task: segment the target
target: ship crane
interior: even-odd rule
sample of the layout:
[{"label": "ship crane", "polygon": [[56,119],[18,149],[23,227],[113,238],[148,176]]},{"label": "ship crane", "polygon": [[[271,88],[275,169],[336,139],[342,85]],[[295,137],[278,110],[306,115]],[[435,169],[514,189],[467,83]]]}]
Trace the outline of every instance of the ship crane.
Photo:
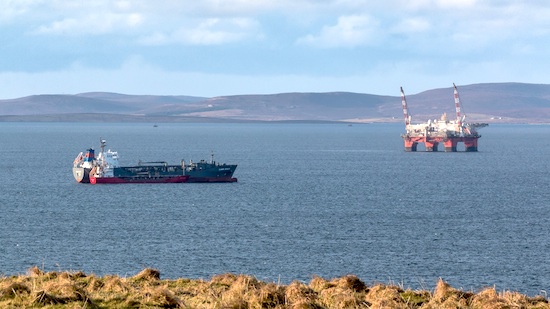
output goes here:
[{"label": "ship crane", "polygon": [[477,141],[480,136],[475,129],[489,125],[485,123],[478,123],[470,124],[465,122],[466,115],[462,113],[459,95],[456,85],[453,82],[454,94],[454,99],[456,114],[456,120],[448,121],[444,113],[440,120],[429,120],[428,122],[420,124],[412,124],[403,88],[401,87],[401,94],[403,111],[405,119],[406,133],[402,135],[405,145],[405,151],[417,151],[417,147],[418,143],[424,143],[426,151],[438,151],[438,145],[443,142],[446,152],[457,152],[457,143],[464,143],[465,151],[470,152],[477,151]]},{"label": "ship crane", "polygon": [[[456,120],[459,127],[461,127],[462,122],[461,115],[461,109],[459,96],[457,88],[455,84],[453,82],[454,92],[454,97],[456,113]],[[465,115],[464,116],[465,118]]]},{"label": "ship crane", "polygon": [[404,91],[402,87],[400,87],[402,103],[403,113],[406,126],[410,125],[411,121],[411,118],[408,112],[408,108]]}]

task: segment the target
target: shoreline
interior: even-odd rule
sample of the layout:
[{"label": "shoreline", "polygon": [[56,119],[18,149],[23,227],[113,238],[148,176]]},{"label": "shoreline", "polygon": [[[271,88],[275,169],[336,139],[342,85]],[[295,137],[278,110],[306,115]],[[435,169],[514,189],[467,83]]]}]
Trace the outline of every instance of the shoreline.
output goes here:
[{"label": "shoreline", "polygon": [[227,273],[213,276],[210,280],[181,278],[177,279],[161,279],[159,270],[146,268],[134,276],[126,278],[115,275],[98,276],[77,271],[59,271],[45,272],[35,266],[22,275],[0,277],[0,307],[97,308],[281,308],[550,308],[546,295],[529,296],[511,291],[498,291],[493,287],[487,287],[475,292],[456,289],[440,278],[433,291],[427,290],[411,290],[399,286],[379,283],[368,285],[353,275],[330,279],[314,277],[307,283],[294,281],[287,285],[261,281],[249,275]]}]

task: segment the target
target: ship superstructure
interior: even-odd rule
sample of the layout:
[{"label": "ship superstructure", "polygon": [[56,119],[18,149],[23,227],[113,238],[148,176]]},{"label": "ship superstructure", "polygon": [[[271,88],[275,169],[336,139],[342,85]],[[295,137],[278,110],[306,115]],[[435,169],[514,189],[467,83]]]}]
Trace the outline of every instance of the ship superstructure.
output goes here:
[{"label": "ship superstructure", "polygon": [[413,124],[411,120],[412,118],[409,113],[406,99],[402,86],[401,90],[402,105],[406,129],[406,133],[402,135],[404,141],[405,151],[412,152],[417,151],[417,147],[418,143],[424,143],[426,151],[433,152],[438,151],[439,144],[443,142],[446,152],[456,152],[458,143],[464,143],[465,152],[473,152],[478,151],[478,140],[481,136],[476,129],[487,126],[487,123],[465,123],[466,115],[462,113],[457,87],[454,83],[454,97],[456,114],[456,118],[452,120],[447,119],[445,112],[440,119],[429,120],[425,123]]}]

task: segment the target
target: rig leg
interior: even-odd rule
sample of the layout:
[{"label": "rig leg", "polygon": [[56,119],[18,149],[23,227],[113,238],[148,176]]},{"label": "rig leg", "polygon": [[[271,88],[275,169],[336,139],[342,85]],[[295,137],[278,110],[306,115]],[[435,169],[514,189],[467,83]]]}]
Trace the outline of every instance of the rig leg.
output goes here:
[{"label": "rig leg", "polygon": [[466,152],[477,152],[478,150],[477,142],[477,138],[470,138],[464,141],[465,149]]},{"label": "rig leg", "polygon": [[437,152],[438,150],[438,143],[436,142],[425,142],[425,147],[427,152]]},{"label": "rig leg", "polygon": [[457,152],[457,141],[453,139],[448,139],[448,140],[444,142],[445,150],[445,152]]},{"label": "rig leg", "polygon": [[405,141],[405,151],[408,152],[416,152],[417,150],[417,144],[418,143],[406,140]]}]

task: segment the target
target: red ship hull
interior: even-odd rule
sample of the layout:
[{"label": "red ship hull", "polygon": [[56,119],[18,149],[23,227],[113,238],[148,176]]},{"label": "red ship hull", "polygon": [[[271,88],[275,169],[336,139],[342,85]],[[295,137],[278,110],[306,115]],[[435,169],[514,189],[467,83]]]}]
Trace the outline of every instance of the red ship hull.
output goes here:
[{"label": "red ship hull", "polygon": [[237,178],[231,177],[192,177],[186,182],[191,183],[216,183],[220,182],[222,183],[233,182],[237,182],[238,180]]},{"label": "red ship hull", "polygon": [[129,178],[109,177],[105,177],[97,178],[90,175],[90,184],[116,184],[139,183],[184,183],[188,181],[189,177],[188,175],[182,176],[171,177],[155,178]]}]

